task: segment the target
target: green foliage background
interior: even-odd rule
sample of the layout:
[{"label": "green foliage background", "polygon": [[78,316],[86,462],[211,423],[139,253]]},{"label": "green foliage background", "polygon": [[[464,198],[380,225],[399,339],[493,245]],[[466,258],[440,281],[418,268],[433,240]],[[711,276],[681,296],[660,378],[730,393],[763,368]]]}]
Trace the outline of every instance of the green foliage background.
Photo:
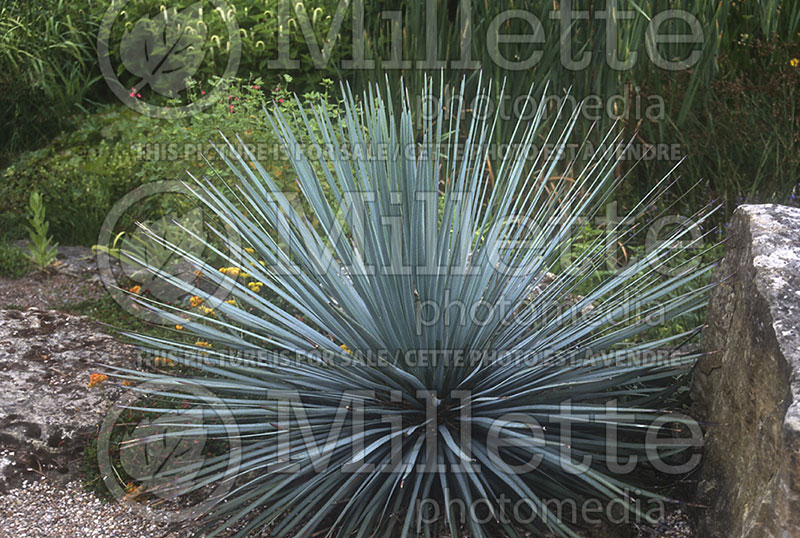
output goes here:
[{"label": "green foliage background", "polygon": [[[576,22],[571,35],[574,58],[585,49],[594,55],[588,70],[565,70],[559,59],[560,22],[549,15],[558,1],[527,0],[504,3],[467,0],[473,28],[470,55],[497,84],[506,79],[506,92],[513,96],[527,92],[531,83],[549,81],[551,94],[570,90],[577,99],[587,95],[663,96],[667,107],[664,119],[621,118],[617,128],[643,144],[676,144],[688,158],[674,191],[682,212],[707,203],[724,203],[720,225],[737,204],[744,202],[796,203],[800,180],[800,68],[790,62],[800,56],[800,2],[710,0],[616,0],[617,8],[637,13],[634,19],[620,19],[617,48],[620,61],[637,52],[640,57],[632,69],[618,72],[607,67],[604,22],[595,16]],[[269,135],[259,114],[230,113],[226,99],[195,117],[168,121],[139,117],[120,105],[101,77],[96,49],[98,28],[110,1],[0,0],[0,168],[0,225],[9,238],[22,238],[21,221],[30,188],[38,188],[44,196],[56,241],[91,245],[107,209],[123,194],[141,183],[161,179],[177,179],[203,161],[194,158],[142,159],[140,146],[202,144],[222,132],[269,144]],[[375,69],[348,70],[341,67],[354,53],[352,6],[328,0],[303,3],[282,22],[280,0],[231,0],[227,17],[234,16],[241,32],[242,58],[231,96],[257,108],[275,98],[275,88],[301,93],[322,90],[322,79],[347,79],[357,90],[386,75],[395,84],[401,76],[412,89],[420,86],[425,71],[414,64],[400,71],[385,69],[391,50],[391,22],[380,17],[382,11],[400,10],[405,30],[402,43],[403,58],[425,59],[427,30],[436,37],[437,54],[447,67],[442,73],[452,83],[466,76],[468,86],[476,82],[477,71],[454,68],[462,57],[463,10],[456,1],[434,2],[435,13],[426,12],[424,3],[367,2],[364,8],[366,58],[378,58]],[[696,15],[704,31],[701,60],[691,69],[671,73],[653,66],[646,53],[648,19],[667,9],[684,9]],[[507,58],[525,58],[535,48],[546,52],[534,68],[514,72],[497,67],[485,38],[493,17],[507,8],[530,10],[543,23],[545,44],[500,45],[496,52]],[[228,41],[220,14],[206,10],[210,44],[189,94],[211,88],[227,62]],[[640,199],[652,181],[676,163],[655,160],[642,163],[619,192],[623,208]],[[164,3],[156,0],[130,0],[112,30],[112,42],[142,16],[156,16]],[[313,64],[301,22],[312,28],[319,44],[337,22],[338,36],[324,69]],[[277,69],[279,26],[289,33],[290,56],[300,64],[290,69]],[[686,58],[693,45],[675,44],[660,47],[665,58]],[[112,47],[110,61],[124,85],[136,79],[120,65],[119,50]],[[530,33],[524,21],[513,19],[498,31]],[[260,91],[241,93],[258,78]],[[589,127],[586,121],[575,134],[581,138]],[[509,135],[501,130],[496,135],[500,142]],[[597,10],[602,3],[590,2],[588,9]],[[346,8],[340,21],[336,21],[337,10]],[[687,31],[680,25],[662,30]],[[154,99],[144,88],[143,99]],[[702,180],[701,188],[689,188]]]}]

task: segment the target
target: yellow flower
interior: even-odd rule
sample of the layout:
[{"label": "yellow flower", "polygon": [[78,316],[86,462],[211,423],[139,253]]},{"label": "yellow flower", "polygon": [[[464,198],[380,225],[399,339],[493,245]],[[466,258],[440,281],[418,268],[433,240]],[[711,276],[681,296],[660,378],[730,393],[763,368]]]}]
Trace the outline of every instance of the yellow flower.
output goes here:
[{"label": "yellow flower", "polygon": [[200,305],[203,301],[203,299],[198,296],[192,296],[190,299],[190,303],[192,307],[196,307]]},{"label": "yellow flower", "polygon": [[790,64],[791,66],[796,68],[799,64],[800,66],[800,59],[796,58],[794,58],[790,60]]},{"label": "yellow flower", "polygon": [[224,302],[231,305],[235,305],[235,299],[229,299]]},{"label": "yellow flower", "polygon": [[133,287],[129,288],[130,293],[139,294],[141,290],[141,286],[139,285],[134,285]]},{"label": "yellow flower", "polygon": [[213,309],[209,307],[204,306],[200,306],[201,310],[205,315],[215,315],[215,313]]},{"label": "yellow flower", "polygon": [[175,325],[175,328],[178,330],[182,330],[185,328],[181,325]]},{"label": "yellow flower", "polygon": [[89,388],[92,388],[101,384],[107,380],[108,376],[104,374],[96,373],[91,373],[90,378],[88,385]]},{"label": "yellow flower", "polygon": [[247,284],[248,286],[253,292],[258,293],[263,285],[263,283],[259,281],[260,282],[250,282]]},{"label": "yellow flower", "polygon": [[223,268],[219,268],[219,271],[228,276],[235,278],[239,276],[241,271],[242,270],[238,267],[221,267]]},{"label": "yellow flower", "polygon": [[211,348],[212,346],[212,344],[208,342],[204,341],[196,341],[194,345],[204,347]]},{"label": "yellow flower", "polygon": [[347,353],[352,355],[353,353],[345,344],[343,344],[339,346],[339,347]]},{"label": "yellow flower", "polygon": [[247,247],[249,248],[245,248],[244,250],[249,253],[252,254],[254,253],[254,250],[255,249]]}]

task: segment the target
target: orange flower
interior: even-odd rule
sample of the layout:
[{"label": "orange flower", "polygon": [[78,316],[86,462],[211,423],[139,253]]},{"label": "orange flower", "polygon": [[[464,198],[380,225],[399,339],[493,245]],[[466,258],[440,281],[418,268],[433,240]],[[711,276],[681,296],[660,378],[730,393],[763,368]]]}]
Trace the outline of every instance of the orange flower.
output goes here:
[{"label": "orange flower", "polygon": [[173,360],[169,358],[163,357],[155,357],[154,360],[155,365],[172,366],[175,364]]},{"label": "orange flower", "polygon": [[181,325],[175,325],[176,330],[182,330],[185,328]]},{"label": "orange flower", "polygon": [[198,296],[194,296],[190,297],[190,303],[192,307],[196,307],[203,303],[203,299]]},{"label": "orange flower", "polygon": [[126,489],[127,492],[124,497],[124,500],[128,501],[135,498],[142,493],[143,489],[145,488],[141,485],[131,488],[130,490]]},{"label": "orange flower", "polygon": [[91,373],[88,388],[92,388],[101,384],[107,380],[108,376],[104,374],[98,373]]},{"label": "orange flower", "polygon": [[141,286],[139,285],[135,285],[130,288],[129,289],[130,292],[135,294],[139,294],[141,290]]},{"label": "orange flower", "polygon": [[125,386],[132,386],[133,384],[133,382],[129,380],[124,380],[123,382],[122,380],[122,385]]},{"label": "orange flower", "polygon": [[212,346],[212,344],[208,342],[204,341],[196,341],[194,345],[204,347],[211,348]]}]

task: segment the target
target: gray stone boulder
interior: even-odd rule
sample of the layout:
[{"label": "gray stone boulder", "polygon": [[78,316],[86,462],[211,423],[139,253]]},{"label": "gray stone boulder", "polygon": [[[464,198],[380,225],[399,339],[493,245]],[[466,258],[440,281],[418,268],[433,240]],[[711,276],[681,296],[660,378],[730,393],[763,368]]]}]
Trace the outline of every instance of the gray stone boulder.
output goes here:
[{"label": "gray stone boulder", "polygon": [[86,318],[59,312],[32,308],[23,310],[0,310],[0,493],[18,486],[22,481],[45,476],[52,482],[69,482],[80,478],[84,448],[110,408],[125,389],[111,379],[92,388],[88,386],[91,374],[104,370],[98,363],[130,367],[136,364],[137,352],[130,346],[119,343]]},{"label": "gray stone boulder", "polygon": [[697,501],[706,507],[696,511],[698,535],[707,538],[779,538],[800,537],[800,209],[771,205],[744,205],[737,209],[730,225],[725,257],[715,275],[719,283],[712,293],[703,338],[704,349],[709,352],[696,366],[692,390],[694,417],[705,422],[705,453],[699,476]]}]

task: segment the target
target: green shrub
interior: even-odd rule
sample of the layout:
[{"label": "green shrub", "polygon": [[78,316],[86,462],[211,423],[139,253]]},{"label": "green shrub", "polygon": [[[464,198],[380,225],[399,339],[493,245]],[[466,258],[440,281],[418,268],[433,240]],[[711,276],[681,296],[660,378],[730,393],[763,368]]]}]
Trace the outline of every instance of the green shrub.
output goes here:
[{"label": "green shrub", "polygon": [[[127,115],[124,110],[111,110],[89,119],[75,135],[58,141],[54,145],[20,155],[13,164],[3,171],[0,183],[0,225],[19,238],[24,232],[26,197],[32,188],[41,192],[47,207],[53,235],[62,244],[89,244],[94,239],[106,214],[116,200],[138,183],[137,157],[134,151],[120,139],[108,138],[99,126],[103,123],[125,122]],[[84,140],[72,142],[85,136]]]},{"label": "green shrub", "polygon": [[30,263],[23,249],[18,247],[4,239],[0,241],[0,276],[13,279],[22,277],[30,270]]},{"label": "green shrub", "polygon": [[[0,172],[0,226],[15,238],[23,238],[28,196],[32,188],[42,193],[54,237],[59,243],[91,245],[96,242],[101,225],[112,206],[125,194],[139,185],[153,181],[184,179],[187,171],[201,175],[207,171],[204,155],[213,163],[220,163],[211,144],[223,142],[220,133],[232,138],[238,136],[265,156],[267,167],[287,189],[292,189],[293,182],[284,163],[269,157],[280,154],[276,139],[269,129],[261,109],[273,99],[280,99],[288,114],[296,115],[296,105],[288,93],[293,78],[285,76],[280,87],[267,89],[259,79],[246,83],[238,81],[230,87],[230,97],[195,115],[170,120],[149,118],[120,105],[105,108],[102,112],[87,117],[76,131],[64,134],[47,147],[22,154],[6,169]],[[139,213],[127,214],[122,228],[131,229],[135,220],[145,220],[164,214],[169,208],[147,205],[136,209]],[[305,93],[308,99],[326,99],[330,81],[324,80],[318,91]]]}]

